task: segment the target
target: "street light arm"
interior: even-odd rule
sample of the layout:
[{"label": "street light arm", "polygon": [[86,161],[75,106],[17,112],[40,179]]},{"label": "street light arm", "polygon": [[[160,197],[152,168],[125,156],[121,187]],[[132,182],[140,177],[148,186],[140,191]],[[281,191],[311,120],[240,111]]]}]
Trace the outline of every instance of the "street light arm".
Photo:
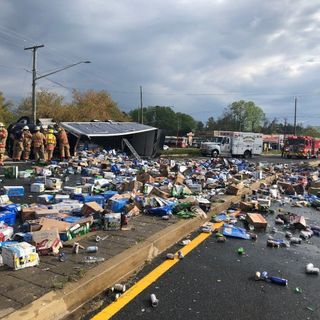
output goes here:
[{"label": "street light arm", "polygon": [[79,62],[65,66],[66,67],[61,68],[46,74],[36,77],[35,80],[39,80],[40,79],[51,75],[67,69],[83,63],[92,63],[89,61],[81,61]]}]

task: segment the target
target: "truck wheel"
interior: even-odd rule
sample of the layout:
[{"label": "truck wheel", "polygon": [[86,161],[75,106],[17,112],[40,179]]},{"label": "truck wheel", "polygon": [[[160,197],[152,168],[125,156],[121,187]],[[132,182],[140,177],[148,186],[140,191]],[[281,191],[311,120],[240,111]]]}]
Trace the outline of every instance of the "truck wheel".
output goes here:
[{"label": "truck wheel", "polygon": [[219,152],[216,148],[215,150],[213,150],[211,154],[213,158],[214,157],[215,158],[219,156]]},{"label": "truck wheel", "polygon": [[247,149],[244,153],[244,155],[243,155],[245,159],[251,158],[252,156],[251,152],[248,150]]}]

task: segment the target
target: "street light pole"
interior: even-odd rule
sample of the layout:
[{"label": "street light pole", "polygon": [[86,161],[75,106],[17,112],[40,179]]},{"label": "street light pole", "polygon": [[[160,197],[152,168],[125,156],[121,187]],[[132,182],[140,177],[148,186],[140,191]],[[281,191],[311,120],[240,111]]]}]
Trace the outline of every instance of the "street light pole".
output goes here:
[{"label": "street light pole", "polygon": [[83,63],[88,64],[92,62],[90,61],[79,61],[81,62],[74,63],[58,69],[49,73],[42,75],[39,76],[35,78],[35,80],[39,80],[40,79],[54,74],[67,69]]},{"label": "street light pole", "polygon": [[297,115],[297,97],[295,97],[294,100],[294,133],[295,137],[297,133],[296,127],[297,127],[296,123]]},{"label": "street light pole", "polygon": [[37,45],[39,46],[35,46],[24,48],[24,50],[32,50],[33,52],[33,59],[32,78],[32,123],[35,124],[36,124],[36,52],[38,48],[42,48],[45,46],[43,45]]},{"label": "street light pole", "polygon": [[43,45],[37,45],[39,46],[35,46],[24,48],[24,50],[33,50],[33,59],[32,80],[32,124],[36,124],[37,115],[36,100],[36,81],[59,72],[83,63],[92,63],[89,61],[82,61],[68,65],[58,69],[51,72],[37,77],[36,64],[36,50],[45,46]]},{"label": "street light pole", "polygon": [[141,120],[140,122],[142,125],[144,121],[143,116],[143,99],[142,86],[140,86],[140,111],[141,109],[140,114],[141,112],[140,117],[141,117],[140,120]]}]

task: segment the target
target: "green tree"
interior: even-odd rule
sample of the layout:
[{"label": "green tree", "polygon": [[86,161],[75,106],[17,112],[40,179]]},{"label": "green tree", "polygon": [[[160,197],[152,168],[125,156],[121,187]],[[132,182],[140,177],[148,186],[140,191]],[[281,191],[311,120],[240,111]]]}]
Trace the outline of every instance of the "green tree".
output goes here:
[{"label": "green tree", "polygon": [[198,121],[196,127],[196,131],[199,132],[204,131],[205,127],[204,123],[202,121]]},{"label": "green tree", "polygon": [[10,101],[6,100],[2,92],[0,92],[0,122],[4,123],[6,126],[8,125],[15,120],[16,116],[15,116],[14,112],[11,111],[13,106],[13,103]]},{"label": "green tree", "polygon": [[[189,132],[195,129],[198,123],[189,115],[180,112],[176,113],[171,107],[167,106],[150,106],[143,109],[143,123],[152,126],[159,128],[164,130],[166,135],[184,135]],[[137,108],[130,111],[129,114],[133,121],[140,121],[140,108]]]},{"label": "green tree", "polygon": [[212,131],[216,129],[216,122],[213,117],[209,117],[206,123],[206,130],[208,131]]},{"label": "green tree", "polygon": [[234,102],[226,108],[222,117],[218,119],[217,123],[217,127],[221,130],[244,131],[260,131],[262,122],[265,120],[265,115],[263,111],[260,107],[255,105],[253,101],[247,101],[241,100]]},{"label": "green tree", "polygon": [[245,126],[244,130],[259,132],[261,128],[261,124],[264,120],[265,119],[265,115],[263,111],[260,107],[255,105],[254,102],[250,101],[245,103],[244,104],[245,112],[244,116],[244,120],[246,127]]},{"label": "green tree", "polygon": [[197,121],[194,120],[192,116],[189,115],[184,113],[179,112],[177,113],[176,114],[176,118],[177,126],[179,129],[179,135],[186,135],[187,133],[195,130],[197,125]]},{"label": "green tree", "polygon": [[302,135],[314,137],[320,137],[320,133],[315,127],[311,126],[307,126],[307,127],[302,129],[301,132]]},{"label": "green tree", "polygon": [[284,126],[283,124],[278,122],[277,118],[275,118],[271,121],[270,121],[267,119],[264,120],[261,130],[262,133],[267,134],[284,134]]}]

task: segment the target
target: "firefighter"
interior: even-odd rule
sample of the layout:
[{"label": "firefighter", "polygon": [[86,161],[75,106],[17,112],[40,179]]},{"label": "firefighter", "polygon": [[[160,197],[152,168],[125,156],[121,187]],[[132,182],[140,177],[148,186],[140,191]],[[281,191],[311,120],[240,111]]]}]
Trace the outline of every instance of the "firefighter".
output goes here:
[{"label": "firefighter", "polygon": [[33,149],[35,160],[35,161],[44,160],[44,148],[46,141],[45,135],[44,134],[40,132],[40,128],[38,125],[35,129],[35,133],[32,135]]},{"label": "firefighter", "polygon": [[23,140],[22,131],[21,129],[16,131],[10,136],[13,138],[13,153],[12,160],[15,161],[20,161],[23,149]]},{"label": "firefighter", "polygon": [[5,128],[3,123],[0,123],[0,165],[3,165],[4,160],[4,156],[6,149],[6,142],[8,134],[7,130]]},{"label": "firefighter", "polygon": [[59,127],[58,132],[58,137],[60,156],[61,160],[68,159],[70,158],[70,147],[67,134],[63,127]]},{"label": "firefighter", "polygon": [[49,128],[47,133],[46,136],[46,159],[47,161],[51,161],[52,159],[54,150],[56,146],[56,138],[54,134],[54,129],[50,128]]},{"label": "firefighter", "polygon": [[27,161],[28,160],[29,160],[30,153],[31,151],[32,135],[30,131],[28,126],[24,126],[23,129],[22,135],[23,143],[23,160]]},{"label": "firefighter", "polygon": [[287,141],[282,145],[281,152],[281,158],[285,158],[285,157],[287,154],[288,145]]}]

